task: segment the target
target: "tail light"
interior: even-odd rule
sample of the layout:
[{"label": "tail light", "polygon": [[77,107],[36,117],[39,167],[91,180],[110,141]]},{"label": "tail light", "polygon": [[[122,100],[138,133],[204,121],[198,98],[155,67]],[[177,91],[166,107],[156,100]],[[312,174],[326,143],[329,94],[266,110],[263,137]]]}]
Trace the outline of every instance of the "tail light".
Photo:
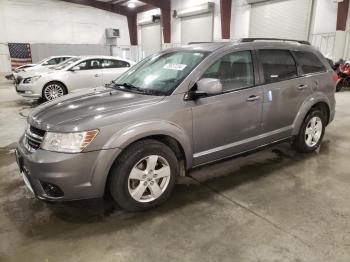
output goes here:
[{"label": "tail light", "polygon": [[334,72],[333,71],[333,76],[332,77],[334,82],[337,82],[339,78],[337,74]]}]

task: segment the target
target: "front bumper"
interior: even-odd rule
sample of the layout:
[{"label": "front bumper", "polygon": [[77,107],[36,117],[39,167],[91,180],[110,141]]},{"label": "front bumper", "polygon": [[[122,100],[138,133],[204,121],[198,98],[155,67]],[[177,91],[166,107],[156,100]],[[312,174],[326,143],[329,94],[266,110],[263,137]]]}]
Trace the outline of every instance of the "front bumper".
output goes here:
[{"label": "front bumper", "polygon": [[37,90],[39,89],[35,83],[33,84],[21,84],[23,83],[17,84],[15,83],[16,92],[20,95],[26,98],[36,99],[37,98],[41,98],[42,96],[42,94]]},{"label": "front bumper", "polygon": [[[121,149],[112,149],[73,154],[52,152],[39,149],[33,152],[28,151],[25,146],[22,138],[21,138],[16,149],[17,162],[24,176],[24,180],[27,180],[26,184],[33,192],[36,197],[43,200],[56,201],[65,201],[94,198],[98,198],[103,196],[106,182],[109,170],[113,163],[115,158],[119,155]],[[62,193],[62,195],[52,195],[47,189],[47,185],[55,185]]]}]

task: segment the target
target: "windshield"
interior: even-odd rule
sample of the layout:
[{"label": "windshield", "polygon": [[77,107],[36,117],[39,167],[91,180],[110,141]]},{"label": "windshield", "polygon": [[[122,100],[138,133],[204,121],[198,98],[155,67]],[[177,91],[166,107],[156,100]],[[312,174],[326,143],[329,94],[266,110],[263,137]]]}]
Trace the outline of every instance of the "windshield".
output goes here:
[{"label": "windshield", "polygon": [[50,57],[48,58],[44,58],[46,59],[41,60],[35,64],[40,64],[38,65],[42,64],[48,60],[52,58]]},{"label": "windshield", "polygon": [[170,95],[172,92],[187,76],[206,56],[208,52],[190,51],[177,51],[163,54],[156,54],[147,58],[134,68],[130,70],[113,82],[115,86],[123,87],[125,89],[146,93],[151,93],[161,95]]},{"label": "windshield", "polygon": [[82,59],[78,57],[74,57],[69,59],[68,59],[55,66],[52,67],[52,69],[59,70],[63,69],[67,67],[80,60]]}]

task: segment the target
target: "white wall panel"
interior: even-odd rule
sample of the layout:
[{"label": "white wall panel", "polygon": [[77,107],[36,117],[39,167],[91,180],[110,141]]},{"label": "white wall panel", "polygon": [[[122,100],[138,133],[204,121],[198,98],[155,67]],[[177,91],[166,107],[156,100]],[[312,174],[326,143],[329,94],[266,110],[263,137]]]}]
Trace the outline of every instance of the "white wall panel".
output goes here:
[{"label": "white wall panel", "polygon": [[[10,58],[9,53],[8,46],[5,44],[0,43],[0,73],[2,73],[9,72],[9,68],[11,68],[10,63]],[[4,79],[0,79],[1,82]],[[1,74],[0,77],[2,77]]]},{"label": "white wall panel", "polygon": [[249,37],[268,37],[285,38],[307,40],[309,32],[312,4],[312,0],[282,0],[278,1],[268,1],[251,5]]},{"label": "white wall panel", "polygon": [[54,0],[0,0],[0,17],[1,25],[0,42],[18,42],[41,43],[84,44],[105,44],[105,28],[111,27],[120,29],[121,36],[118,40],[118,44],[129,45],[130,43],[126,17],[109,12],[86,6]]},{"label": "white wall panel", "polygon": [[312,34],[331,33],[335,33],[336,29],[337,11],[337,2],[328,0],[315,0],[315,4],[313,22],[313,27]]}]

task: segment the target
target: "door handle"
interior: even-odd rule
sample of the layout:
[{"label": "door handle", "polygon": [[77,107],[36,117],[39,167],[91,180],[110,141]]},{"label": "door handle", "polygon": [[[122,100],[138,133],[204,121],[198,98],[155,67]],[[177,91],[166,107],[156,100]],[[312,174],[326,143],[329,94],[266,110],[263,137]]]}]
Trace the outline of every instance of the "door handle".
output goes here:
[{"label": "door handle", "polygon": [[303,90],[307,88],[308,86],[306,84],[302,84],[297,87],[299,90]]},{"label": "door handle", "polygon": [[99,77],[99,74],[95,74],[95,77]]},{"label": "door handle", "polygon": [[258,100],[259,98],[260,100],[260,96],[252,95],[253,96],[249,96],[246,100],[248,102],[253,102]]}]

